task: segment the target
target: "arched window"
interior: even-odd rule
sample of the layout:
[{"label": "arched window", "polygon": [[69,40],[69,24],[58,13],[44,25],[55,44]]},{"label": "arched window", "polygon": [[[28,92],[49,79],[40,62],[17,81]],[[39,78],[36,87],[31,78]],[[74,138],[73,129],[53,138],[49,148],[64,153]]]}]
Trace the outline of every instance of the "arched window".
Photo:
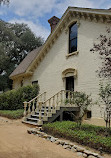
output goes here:
[{"label": "arched window", "polygon": [[77,34],[78,28],[77,23],[74,23],[74,24],[70,26],[69,31],[69,53],[71,53],[77,51]]}]

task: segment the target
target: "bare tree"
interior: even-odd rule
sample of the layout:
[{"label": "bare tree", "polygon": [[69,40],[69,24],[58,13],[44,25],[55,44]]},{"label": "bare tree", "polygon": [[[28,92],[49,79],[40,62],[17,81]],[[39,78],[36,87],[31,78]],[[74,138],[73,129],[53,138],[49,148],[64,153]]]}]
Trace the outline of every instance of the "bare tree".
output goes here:
[{"label": "bare tree", "polygon": [[101,62],[102,60],[102,66],[98,69],[100,70],[97,70],[99,77],[111,78],[111,30],[110,28],[106,28],[106,35],[102,35],[102,34],[96,39],[98,39],[98,43],[94,43],[93,48],[89,51],[92,51],[94,53],[98,53],[100,56]]},{"label": "bare tree", "polygon": [[[92,51],[94,53],[98,53],[100,56],[100,58],[102,62],[101,66],[97,72],[100,78],[103,77],[101,78],[106,78],[111,79],[111,28],[107,27],[106,28],[106,33],[105,35],[101,34],[97,39],[98,39],[98,43],[94,43],[93,48],[89,51]],[[103,84],[100,84],[100,91],[99,95],[101,98],[106,107],[105,108],[104,115],[104,119],[106,123],[106,128],[109,127],[110,129],[111,115],[111,86],[110,84],[106,84],[104,87]]]}]

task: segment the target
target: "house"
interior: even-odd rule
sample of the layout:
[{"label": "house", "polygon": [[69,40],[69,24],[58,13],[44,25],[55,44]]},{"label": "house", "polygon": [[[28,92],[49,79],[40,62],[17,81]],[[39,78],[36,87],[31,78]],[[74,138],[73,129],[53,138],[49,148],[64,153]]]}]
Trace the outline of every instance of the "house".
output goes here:
[{"label": "house", "polygon": [[[46,100],[50,98],[62,90],[78,91],[82,91],[88,94],[91,94],[93,100],[96,101],[98,98],[100,78],[97,77],[96,71],[101,63],[98,55],[90,52],[90,50],[93,46],[94,42],[98,42],[97,38],[100,34],[104,34],[106,31],[106,26],[111,28],[111,10],[100,9],[80,8],[72,7],[68,7],[68,8],[60,19],[54,16],[50,19],[48,21],[51,27],[51,33],[47,39],[43,46],[36,49],[29,53],[26,57],[20,64],[12,73],[10,77],[13,81],[13,88],[16,89],[24,85],[39,83],[40,87],[40,94],[46,91]],[[101,110],[97,104],[93,105],[88,114],[88,117],[91,117],[89,122],[96,123],[103,123],[103,118],[104,105],[103,110],[101,115],[100,110]]]}]

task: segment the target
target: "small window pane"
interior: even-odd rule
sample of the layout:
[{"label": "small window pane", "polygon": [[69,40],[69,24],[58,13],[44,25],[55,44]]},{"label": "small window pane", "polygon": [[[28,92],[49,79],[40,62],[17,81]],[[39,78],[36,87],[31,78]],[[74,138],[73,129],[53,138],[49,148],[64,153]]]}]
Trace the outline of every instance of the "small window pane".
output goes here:
[{"label": "small window pane", "polygon": [[70,53],[76,51],[77,51],[77,38],[76,38],[70,41]]},{"label": "small window pane", "polygon": [[74,38],[77,38],[77,24],[74,24],[70,29],[70,40]]}]

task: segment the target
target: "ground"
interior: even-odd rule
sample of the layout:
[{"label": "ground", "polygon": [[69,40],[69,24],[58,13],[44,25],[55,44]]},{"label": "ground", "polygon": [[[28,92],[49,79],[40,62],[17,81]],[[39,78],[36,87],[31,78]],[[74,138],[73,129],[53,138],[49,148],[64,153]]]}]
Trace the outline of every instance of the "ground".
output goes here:
[{"label": "ground", "polygon": [[62,147],[52,143],[48,141],[33,135],[29,135],[27,132],[28,127],[26,125],[22,124],[20,120],[14,121],[0,117],[0,158],[39,158],[77,158],[77,154],[74,153],[64,149]]},{"label": "ground", "polygon": [[[21,120],[16,120],[18,121],[12,120],[14,121],[1,117],[0,118],[0,158],[80,158],[80,156],[77,156],[77,154],[62,148],[61,146],[55,144],[34,135],[31,135],[27,133],[27,129],[29,129],[29,127],[21,123]],[[109,155],[104,155],[104,158],[111,158],[111,156]]]}]

